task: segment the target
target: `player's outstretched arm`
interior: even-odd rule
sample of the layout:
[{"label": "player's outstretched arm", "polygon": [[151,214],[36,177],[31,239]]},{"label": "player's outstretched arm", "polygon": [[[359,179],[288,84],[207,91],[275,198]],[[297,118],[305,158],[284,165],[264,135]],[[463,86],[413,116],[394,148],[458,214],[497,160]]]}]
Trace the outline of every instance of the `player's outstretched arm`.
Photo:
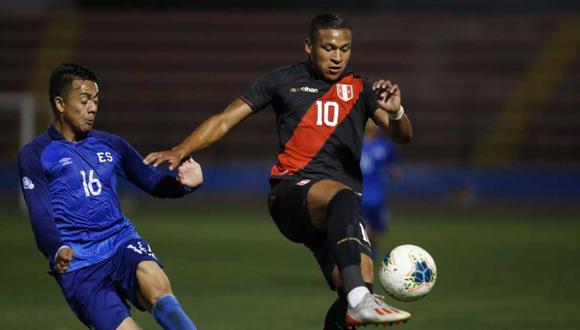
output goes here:
[{"label": "player's outstretched arm", "polygon": [[183,185],[190,189],[194,189],[200,186],[203,182],[203,174],[202,169],[199,163],[195,162],[191,157],[178,167],[178,171],[177,180]]},{"label": "player's outstretched arm", "polygon": [[401,92],[399,86],[389,81],[381,80],[373,82],[373,89],[377,95],[378,101],[377,100],[378,107],[373,116],[374,122],[380,127],[387,132],[390,137],[395,141],[399,143],[409,143],[412,138],[412,127],[409,119],[406,115],[401,105]]},{"label": "player's outstretched arm", "polygon": [[168,162],[170,170],[177,168],[181,163],[184,158],[194,152],[205,148],[222,138],[226,133],[253,113],[249,105],[240,99],[236,99],[222,112],[212,116],[205,121],[184,140],[178,145],[170,150],[150,153],[144,160],[144,164],[151,164],[155,167],[164,162]]}]

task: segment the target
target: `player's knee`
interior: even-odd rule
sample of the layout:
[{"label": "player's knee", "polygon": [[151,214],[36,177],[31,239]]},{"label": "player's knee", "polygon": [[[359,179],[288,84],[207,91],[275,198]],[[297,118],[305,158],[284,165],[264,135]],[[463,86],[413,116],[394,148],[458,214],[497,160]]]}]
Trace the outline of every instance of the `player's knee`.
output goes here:
[{"label": "player's knee", "polygon": [[157,299],[163,295],[171,293],[171,286],[169,280],[165,274],[161,273],[162,274],[157,275],[152,282],[152,288],[156,293],[155,298]]},{"label": "player's knee", "polygon": [[171,286],[169,280],[165,274],[162,272],[155,275],[152,280],[150,285],[151,285],[150,289],[152,293],[149,299],[151,304],[155,304],[159,298],[167,294],[172,294]]},{"label": "player's knee", "polygon": [[167,294],[171,294],[172,292],[170,281],[161,268],[155,263],[143,262],[139,264],[137,271],[137,277],[139,284],[141,296],[144,298],[148,305],[154,305],[158,299]]},{"label": "player's knee", "polygon": [[355,206],[357,202],[357,198],[355,193],[350,189],[346,188],[339,190],[338,190],[334,195],[331,200],[330,199],[329,205],[338,203],[341,204],[346,204],[350,206]]},{"label": "player's knee", "polygon": [[344,189],[338,192],[331,201],[328,208],[327,231],[327,240],[328,248],[333,251],[333,255],[344,279],[342,272],[345,267],[352,266],[356,266],[358,272],[360,277],[360,272],[361,254],[370,249],[366,233],[360,221],[360,217],[357,211],[358,203],[357,197],[353,191]]},{"label": "player's knee", "polygon": [[342,183],[332,180],[323,180],[316,183],[309,189],[307,197],[307,202],[309,214],[314,225],[322,229],[326,223],[328,208],[335,196],[344,190],[349,190],[349,188]]},{"label": "player's knee", "polygon": [[355,194],[352,190],[348,189],[343,189],[336,193],[333,197],[328,204],[327,208],[327,212],[328,226],[346,226],[351,225],[359,221],[355,216],[355,210],[357,202],[357,198]]}]

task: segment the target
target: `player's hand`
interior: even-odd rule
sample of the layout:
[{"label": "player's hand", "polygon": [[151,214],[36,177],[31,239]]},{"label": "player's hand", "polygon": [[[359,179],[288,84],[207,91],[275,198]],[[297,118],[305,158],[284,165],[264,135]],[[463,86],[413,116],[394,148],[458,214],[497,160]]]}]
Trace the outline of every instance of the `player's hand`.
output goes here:
[{"label": "player's hand", "polygon": [[60,249],[57,255],[53,265],[53,270],[58,274],[62,274],[68,270],[71,261],[74,255],[74,250],[68,247],[63,247],[65,248]]},{"label": "player's hand", "polygon": [[183,185],[191,189],[195,188],[202,184],[203,180],[203,173],[200,164],[196,162],[191,158],[190,158],[184,162],[178,167],[178,171],[177,180]]},{"label": "player's hand", "polygon": [[393,83],[390,81],[381,80],[374,81],[373,85],[373,89],[376,93],[378,98],[378,106],[387,112],[391,113],[395,113],[400,110],[401,104],[401,95],[400,90],[398,85]]},{"label": "player's hand", "polygon": [[156,167],[161,164],[165,162],[169,162],[169,169],[172,170],[176,169],[181,163],[185,156],[178,149],[174,148],[171,150],[157,152],[153,152],[147,155],[143,161],[147,165],[152,164],[153,167]]}]

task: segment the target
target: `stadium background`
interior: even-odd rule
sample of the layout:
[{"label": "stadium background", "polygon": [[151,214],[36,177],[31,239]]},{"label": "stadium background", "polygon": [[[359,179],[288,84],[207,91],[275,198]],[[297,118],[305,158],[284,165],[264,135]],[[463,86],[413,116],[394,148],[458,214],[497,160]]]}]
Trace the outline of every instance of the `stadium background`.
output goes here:
[{"label": "stadium background", "polygon": [[[384,249],[403,243],[416,243],[431,251],[440,267],[440,282],[430,297],[413,304],[400,304],[415,314],[406,329],[572,329],[580,327],[580,290],[575,286],[580,272],[580,215],[580,5],[574,1],[380,1],[376,0],[244,2],[227,0],[211,1],[90,1],[4,0],[0,6],[0,188],[2,212],[0,219],[0,249],[6,266],[1,276],[0,329],[80,329],[54,283],[44,273],[44,258],[36,251],[26,214],[18,208],[18,179],[15,166],[21,127],[18,107],[6,100],[16,94],[32,98],[36,107],[34,127],[39,134],[52,120],[46,94],[49,70],[62,61],[78,61],[94,69],[100,78],[101,102],[96,128],[111,131],[128,139],[142,154],[173,146],[210,114],[220,111],[267,70],[304,59],[302,48],[309,20],[317,11],[340,11],[350,19],[354,33],[352,69],[368,74],[371,79],[385,77],[401,84],[405,106],[414,124],[415,141],[399,149],[404,160],[404,179],[393,184],[393,226]],[[185,200],[159,202],[126,185],[121,186],[122,206],[167,265],[178,295],[201,329],[316,329],[332,295],[326,291],[312,259],[302,249],[285,241],[270,222],[265,207],[266,179],[276,151],[275,119],[268,109],[243,123],[216,145],[196,156],[205,168],[205,187]],[[149,317],[137,316],[145,328],[155,328]]]}]

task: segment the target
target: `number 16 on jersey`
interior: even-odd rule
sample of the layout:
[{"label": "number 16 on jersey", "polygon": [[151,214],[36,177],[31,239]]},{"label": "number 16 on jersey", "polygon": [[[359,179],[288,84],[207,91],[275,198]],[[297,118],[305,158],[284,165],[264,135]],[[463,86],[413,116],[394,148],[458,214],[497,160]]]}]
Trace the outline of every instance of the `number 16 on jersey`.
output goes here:
[{"label": "number 16 on jersey", "polygon": [[94,170],[90,170],[88,176],[84,170],[81,170],[80,173],[82,177],[84,191],[86,197],[94,196],[98,196],[101,193],[102,189],[102,185],[100,181],[97,177],[94,176]]}]

